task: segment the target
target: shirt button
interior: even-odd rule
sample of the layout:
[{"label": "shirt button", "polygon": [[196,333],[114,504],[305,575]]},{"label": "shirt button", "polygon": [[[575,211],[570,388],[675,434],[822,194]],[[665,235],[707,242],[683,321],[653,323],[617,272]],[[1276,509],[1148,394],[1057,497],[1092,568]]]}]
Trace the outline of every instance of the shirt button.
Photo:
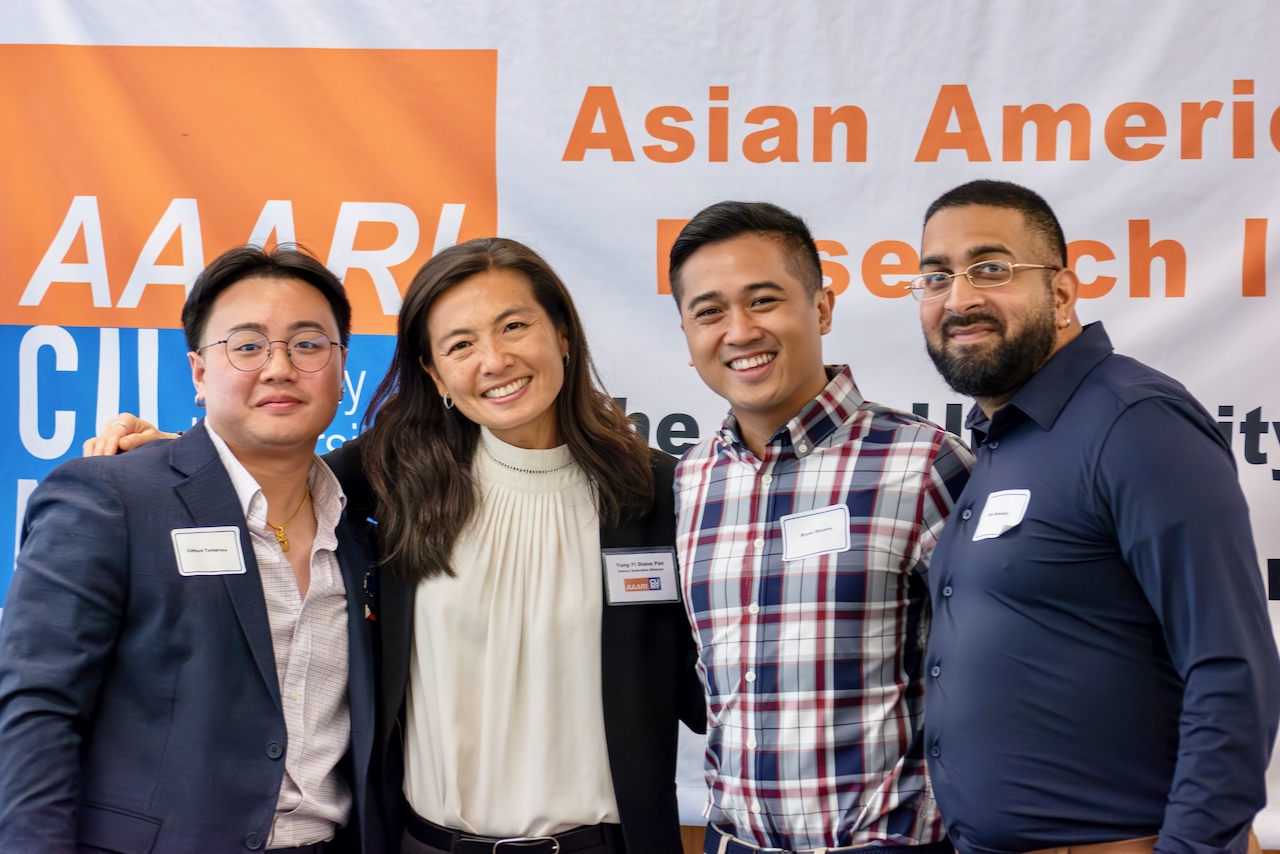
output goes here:
[{"label": "shirt button", "polygon": [[757,803],[753,803],[751,807],[752,813],[758,815],[761,811],[761,806]]},{"label": "shirt button", "polygon": [[937,664],[931,668],[931,674],[934,678],[940,676],[941,668]]},{"label": "shirt button", "polygon": [[756,538],[753,545],[757,549],[763,549],[766,541],[762,538]]},{"label": "shirt button", "polygon": [[760,609],[759,605],[756,603],[751,603],[748,607],[748,613],[754,615],[759,613]]},{"label": "shirt button", "polygon": [[250,832],[246,837],[244,841],[247,848],[251,850],[258,850],[261,846],[261,840],[259,834]]},{"label": "shirt button", "polygon": [[766,486],[770,485],[773,479],[771,475],[765,474],[761,479],[762,484]]},{"label": "shirt button", "polygon": [[808,452],[808,446],[802,443],[798,447],[798,451],[803,454]]},{"label": "shirt button", "polygon": [[942,589],[943,597],[949,597],[953,594],[953,589],[949,584]]},{"label": "shirt button", "polygon": [[961,517],[963,520],[967,520],[971,518],[972,514],[971,509],[966,509],[962,512]]},{"label": "shirt button", "polygon": [[988,448],[991,450],[996,450],[999,446],[999,440],[995,441],[988,442]]},{"label": "shirt button", "polygon": [[284,751],[281,745],[277,742],[273,741],[268,744],[266,750],[267,756],[271,759],[278,759],[283,755]]},{"label": "shirt button", "polygon": [[745,680],[750,683],[755,681],[756,676],[753,670],[748,670],[745,674]]},{"label": "shirt button", "polygon": [[748,739],[747,744],[748,749],[755,749],[757,746],[757,740],[753,737]]},{"label": "shirt button", "polygon": [[931,747],[930,752],[933,757],[939,757],[941,752],[940,747],[936,745]]}]

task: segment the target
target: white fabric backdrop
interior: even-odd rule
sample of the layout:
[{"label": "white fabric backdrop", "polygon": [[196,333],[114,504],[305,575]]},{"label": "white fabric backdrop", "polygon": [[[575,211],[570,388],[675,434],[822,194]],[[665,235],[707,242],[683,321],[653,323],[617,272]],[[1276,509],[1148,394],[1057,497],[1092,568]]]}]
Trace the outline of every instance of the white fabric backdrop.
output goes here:
[{"label": "white fabric backdrop", "polygon": [[[941,423],[948,404],[965,404],[938,381],[923,351],[913,301],[875,296],[864,282],[863,254],[881,240],[918,245],[921,213],[934,196],[972,177],[999,177],[1027,184],[1051,201],[1072,240],[1101,241],[1115,260],[1082,260],[1081,278],[1115,277],[1110,293],[1081,303],[1082,320],[1103,319],[1117,348],[1176,377],[1230,426],[1262,563],[1280,558],[1280,422],[1280,390],[1272,377],[1280,358],[1280,221],[1280,193],[1280,65],[1280,9],[1265,0],[1219,4],[1064,0],[1051,4],[1018,2],[780,3],[408,2],[404,0],[184,0],[180,2],[9,0],[0,16],[0,56],[17,44],[497,51],[496,156],[487,168],[497,176],[497,233],[533,244],[557,267],[576,295],[602,375],[613,393],[657,427],[669,414],[668,431],[708,435],[726,409],[689,367],[671,298],[657,293],[657,221],[684,219],[719,198],[768,199],[804,215],[819,239],[842,243],[849,288],[837,299],[835,327],[825,344],[828,361],[851,363],[864,395],[900,408],[924,403]],[[53,359],[70,337],[89,366],[113,339],[126,366],[114,399],[147,407],[171,428],[192,414],[166,402],[188,397],[180,337],[130,328],[177,325],[120,309],[91,324],[68,315],[68,336],[30,328],[59,320],[18,310],[35,267],[0,260],[0,357],[25,367],[0,379],[0,418],[9,450],[0,464],[0,511],[17,520],[33,482],[77,449],[100,415],[103,373]],[[580,161],[563,159],[588,87],[610,87],[634,160],[614,160],[618,150],[590,149]],[[1072,107],[1091,127],[1072,144],[1067,125],[1059,129],[1056,155],[1038,160],[1035,125],[1026,128],[1020,156],[1004,125],[1010,107]],[[856,105],[867,117],[865,162],[846,162],[843,131],[835,133],[833,162],[813,162],[813,108]],[[964,86],[974,117],[949,116],[950,131],[979,128],[990,160],[976,160],[977,147],[943,149],[933,161],[917,159],[940,96]],[[743,153],[744,138],[775,123],[747,124],[748,111],[761,106],[785,106],[797,116],[796,162],[753,162]],[[17,229],[44,254],[72,198],[98,192],[68,177],[54,201],[59,216],[33,226],[10,193],[0,188],[0,225]],[[651,109],[685,107],[694,150],[682,162],[655,162],[643,149],[659,143],[645,129]],[[1185,296],[1166,296],[1170,263],[1138,263],[1138,280],[1150,268],[1150,297],[1133,296],[1132,262],[1149,242],[1175,240],[1185,254]],[[368,359],[352,377],[366,400],[388,355],[385,339],[360,337]],[[437,199],[425,213],[420,244],[446,244],[470,228],[444,227]],[[710,162],[709,107],[728,107],[726,162]],[[39,443],[56,433],[55,409],[77,414],[74,445],[63,450]],[[1264,847],[1280,848],[1280,810],[1264,813],[1257,825]],[[45,308],[87,299],[87,286],[52,285]],[[362,403],[338,418],[328,443],[352,434]],[[1123,138],[1121,105],[1135,103],[1128,125],[1146,124],[1151,135]],[[89,134],[59,148],[94,158],[96,140]],[[1122,159],[1143,143],[1164,146],[1147,160]],[[291,99],[291,79],[265,83],[283,103]],[[381,202],[356,188],[344,188],[346,202]],[[4,118],[28,126],[47,120],[34,112]],[[417,264],[392,268],[401,289]],[[0,94],[31,83],[0,78]],[[358,317],[358,333],[389,329]],[[0,163],[19,154],[0,137]],[[727,100],[711,102],[710,87],[729,87]],[[226,119],[249,122],[260,103]],[[604,114],[582,129],[615,127]],[[1217,101],[1219,117],[1193,122]],[[447,202],[484,206],[474,198],[443,198]],[[156,163],[160,184],[174,164]],[[199,198],[202,214],[217,199]],[[208,244],[206,259],[226,246]]]}]

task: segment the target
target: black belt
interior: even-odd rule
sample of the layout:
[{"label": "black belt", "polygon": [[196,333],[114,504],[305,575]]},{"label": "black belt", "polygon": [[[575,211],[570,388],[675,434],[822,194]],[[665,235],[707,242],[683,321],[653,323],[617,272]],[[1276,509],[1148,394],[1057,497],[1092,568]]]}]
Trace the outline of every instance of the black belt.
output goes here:
[{"label": "black belt", "polygon": [[310,845],[286,848],[268,849],[264,854],[324,854],[325,842]]},{"label": "black belt", "polygon": [[600,852],[610,851],[610,829],[619,826],[602,824],[581,827],[555,835],[529,837],[507,838],[477,836],[463,831],[454,831],[423,819],[410,809],[407,814],[407,832],[416,840],[437,849],[455,854],[565,854],[595,848]]}]

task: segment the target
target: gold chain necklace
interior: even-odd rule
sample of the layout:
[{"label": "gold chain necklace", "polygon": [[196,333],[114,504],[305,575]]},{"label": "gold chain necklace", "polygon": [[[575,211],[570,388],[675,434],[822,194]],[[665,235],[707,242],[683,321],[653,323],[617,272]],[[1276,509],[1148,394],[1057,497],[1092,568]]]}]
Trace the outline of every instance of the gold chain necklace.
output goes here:
[{"label": "gold chain necklace", "polygon": [[303,500],[293,514],[283,525],[277,526],[266,520],[266,525],[274,531],[275,536],[283,551],[288,552],[290,548],[288,538],[285,532],[285,528],[296,519],[310,497],[309,485],[308,483]]}]

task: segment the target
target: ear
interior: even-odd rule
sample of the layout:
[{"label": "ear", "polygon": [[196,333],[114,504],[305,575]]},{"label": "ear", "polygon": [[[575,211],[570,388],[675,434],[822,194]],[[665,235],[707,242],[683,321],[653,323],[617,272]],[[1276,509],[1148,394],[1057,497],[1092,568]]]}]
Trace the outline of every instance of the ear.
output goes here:
[{"label": "ear", "polygon": [[198,395],[204,398],[205,392],[205,377],[206,369],[204,364],[202,355],[193,351],[188,353],[188,358],[192,373],[193,384]]},{"label": "ear", "polygon": [[688,328],[686,327],[683,316],[679,325],[686,338],[686,344],[691,356],[687,364],[691,367],[696,367],[693,358],[692,359],[693,349],[692,342]]},{"label": "ear", "polygon": [[435,385],[438,393],[442,398],[448,393],[448,389],[443,382],[436,368],[425,364],[419,355],[418,360],[420,366],[427,375],[431,378]]},{"label": "ear", "polygon": [[1053,292],[1055,308],[1055,319],[1057,328],[1062,329],[1069,327],[1075,319],[1075,310],[1080,290],[1080,282],[1074,271],[1069,268],[1065,268],[1056,273],[1051,284]]},{"label": "ear", "polygon": [[825,335],[830,332],[832,325],[832,319],[835,300],[835,293],[832,288],[823,286],[814,295],[814,303],[818,316],[820,334]]},{"label": "ear", "polygon": [[559,341],[559,347],[562,361],[569,353],[570,343],[566,326],[562,324],[557,327],[557,333]]}]

